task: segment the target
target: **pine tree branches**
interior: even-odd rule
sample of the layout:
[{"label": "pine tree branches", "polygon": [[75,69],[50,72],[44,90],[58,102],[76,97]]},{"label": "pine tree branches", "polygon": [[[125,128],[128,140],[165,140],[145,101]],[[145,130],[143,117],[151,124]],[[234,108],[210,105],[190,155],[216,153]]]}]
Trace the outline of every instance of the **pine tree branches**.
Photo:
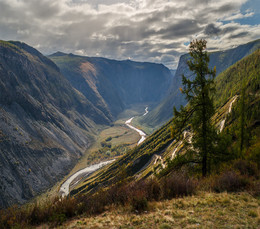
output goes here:
[{"label": "pine tree branches", "polygon": [[181,107],[179,112],[174,107],[174,113],[173,128],[172,134],[178,139],[183,139],[183,134],[185,129],[190,128],[190,133],[192,136],[190,142],[185,140],[184,145],[186,149],[186,155],[182,157],[182,163],[187,162],[197,162],[202,164],[202,173],[204,177],[209,173],[211,160],[215,145],[217,134],[216,128],[211,124],[211,118],[215,112],[212,95],[215,89],[214,80],[216,72],[216,69],[210,69],[208,66],[209,60],[209,56],[206,50],[206,40],[195,40],[190,43],[189,52],[191,59],[187,61],[189,68],[195,75],[194,79],[189,79],[183,75],[182,77],[183,89],[181,89],[182,93],[185,94],[186,100],[190,103],[185,107]]}]

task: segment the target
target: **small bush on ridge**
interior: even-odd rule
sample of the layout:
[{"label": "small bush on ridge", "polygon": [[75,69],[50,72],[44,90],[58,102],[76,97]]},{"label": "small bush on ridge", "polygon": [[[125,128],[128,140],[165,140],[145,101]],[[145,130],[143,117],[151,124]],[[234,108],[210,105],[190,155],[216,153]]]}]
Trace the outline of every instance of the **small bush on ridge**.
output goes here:
[{"label": "small bush on ridge", "polygon": [[241,175],[231,170],[232,171],[227,171],[222,173],[218,176],[216,178],[213,185],[214,191],[219,192],[227,191],[228,192],[234,192],[243,191],[249,183],[249,181],[248,177],[244,176]]},{"label": "small bush on ridge", "polygon": [[197,182],[193,179],[192,179],[185,175],[180,173],[174,173],[167,177],[162,180],[163,198],[165,199],[169,199],[177,197],[181,197],[191,195],[195,193],[197,185]]}]

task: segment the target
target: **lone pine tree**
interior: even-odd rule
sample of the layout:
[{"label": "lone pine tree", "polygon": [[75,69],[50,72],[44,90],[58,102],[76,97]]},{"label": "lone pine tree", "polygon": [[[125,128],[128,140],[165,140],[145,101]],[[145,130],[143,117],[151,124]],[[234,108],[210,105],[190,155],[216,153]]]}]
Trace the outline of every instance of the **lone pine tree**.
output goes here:
[{"label": "lone pine tree", "polygon": [[202,175],[205,176],[210,172],[210,166],[213,154],[214,154],[214,145],[216,140],[217,132],[215,127],[211,122],[211,118],[214,114],[213,93],[215,89],[214,80],[216,72],[215,67],[213,70],[208,68],[209,56],[206,50],[206,40],[195,40],[190,43],[189,50],[190,58],[187,62],[189,68],[192,73],[193,74],[189,77],[182,76],[183,88],[180,89],[185,96],[189,104],[185,107],[182,106],[179,112],[174,108],[173,134],[181,136],[188,132],[191,137],[186,140],[185,143],[186,150],[184,163],[198,163],[202,169]]}]

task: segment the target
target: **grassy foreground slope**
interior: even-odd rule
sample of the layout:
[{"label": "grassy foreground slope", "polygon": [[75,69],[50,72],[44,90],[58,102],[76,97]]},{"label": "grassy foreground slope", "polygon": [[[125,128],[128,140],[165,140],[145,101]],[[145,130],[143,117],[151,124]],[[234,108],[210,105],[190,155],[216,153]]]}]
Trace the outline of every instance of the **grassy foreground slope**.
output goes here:
[{"label": "grassy foreground slope", "polygon": [[202,192],[197,195],[183,198],[179,198],[160,202],[153,202],[149,203],[149,210],[144,214],[139,215],[131,211],[130,207],[112,207],[103,213],[97,216],[77,218],[67,222],[57,228],[130,228],[157,228],[161,229],[180,228],[258,228],[260,225],[260,201],[245,193],[235,194],[219,193],[208,193]]}]

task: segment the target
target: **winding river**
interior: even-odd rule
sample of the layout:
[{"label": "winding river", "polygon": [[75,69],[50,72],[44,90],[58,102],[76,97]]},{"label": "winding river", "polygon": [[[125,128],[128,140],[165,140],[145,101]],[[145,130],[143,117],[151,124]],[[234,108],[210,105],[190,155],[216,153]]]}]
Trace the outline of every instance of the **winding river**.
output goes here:
[{"label": "winding river", "polygon": [[[65,197],[68,195],[69,195],[70,190],[70,186],[75,185],[84,177],[84,178],[88,176],[99,169],[115,161],[115,159],[111,160],[92,165],[80,170],[72,175],[62,184],[60,188],[59,193],[62,196],[60,197]],[[146,138],[146,134],[142,131],[136,128],[129,124],[132,122],[133,118],[128,119],[125,123],[128,127],[138,132],[141,137],[142,138],[138,141],[137,145],[141,144]],[[142,115],[145,116],[148,112],[148,107],[145,108],[145,113]]]},{"label": "winding river", "polygon": [[79,180],[74,183],[75,186],[78,183],[82,177],[84,177],[88,176],[95,171],[99,169],[108,164],[112,163],[115,159],[107,161],[103,162],[100,162],[100,163],[89,166],[75,173],[71,176],[62,184],[60,188],[59,193],[62,197],[65,197],[69,194],[70,190],[71,183],[77,179]]},{"label": "winding river", "polygon": [[[141,137],[137,144],[138,145],[142,143],[146,138],[146,134],[141,130],[140,130],[135,127],[131,125],[130,124],[134,118],[133,116],[132,118],[128,119],[125,123],[128,127],[134,130],[139,133],[139,134]],[[145,108],[145,113],[142,115],[145,116],[148,112],[148,107]]]}]

